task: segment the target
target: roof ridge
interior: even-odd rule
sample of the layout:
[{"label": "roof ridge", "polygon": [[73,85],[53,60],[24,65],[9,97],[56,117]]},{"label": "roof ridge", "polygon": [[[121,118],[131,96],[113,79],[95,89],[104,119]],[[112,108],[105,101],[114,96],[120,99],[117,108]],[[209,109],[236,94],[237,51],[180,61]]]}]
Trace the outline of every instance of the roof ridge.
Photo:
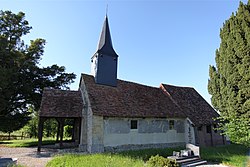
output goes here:
[{"label": "roof ridge", "polygon": [[116,79],[121,82],[125,82],[138,85],[147,87],[157,89],[159,89],[159,87],[151,86],[152,85],[147,85],[135,82],[136,81],[128,81],[121,79]]},{"label": "roof ridge", "polygon": [[[165,95],[169,96],[169,97],[174,104],[176,105],[182,110],[181,106],[175,101],[169,92],[165,89],[164,84],[161,83],[159,88],[162,90]],[[186,115],[186,114],[185,113],[185,115]]]},{"label": "roof ridge", "polygon": [[65,91],[70,92],[79,92],[79,90],[67,90],[56,88],[57,89],[53,88],[46,87],[42,90],[47,91],[63,91],[67,92]]},{"label": "roof ridge", "polygon": [[186,88],[195,89],[193,87],[189,86],[179,86],[168,84],[162,83],[160,84],[173,87],[180,88]]}]

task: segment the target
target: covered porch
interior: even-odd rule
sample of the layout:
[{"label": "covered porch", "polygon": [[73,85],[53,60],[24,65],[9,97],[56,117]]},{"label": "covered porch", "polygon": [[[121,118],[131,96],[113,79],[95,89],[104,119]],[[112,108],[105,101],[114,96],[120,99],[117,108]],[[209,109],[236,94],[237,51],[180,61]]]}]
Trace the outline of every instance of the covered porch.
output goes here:
[{"label": "covered porch", "polygon": [[65,121],[67,120],[71,120],[72,122],[72,126],[71,145],[74,146],[78,146],[80,141],[81,125],[82,112],[83,106],[82,99],[80,91],[61,90],[55,89],[44,89],[43,94],[41,105],[39,112],[38,135],[38,146],[37,151],[39,152],[41,151],[43,134],[44,124],[46,120],[51,119],[55,119],[57,123],[57,131],[56,140],[59,145],[59,148],[63,148],[65,146],[63,138],[64,138],[64,129]]}]

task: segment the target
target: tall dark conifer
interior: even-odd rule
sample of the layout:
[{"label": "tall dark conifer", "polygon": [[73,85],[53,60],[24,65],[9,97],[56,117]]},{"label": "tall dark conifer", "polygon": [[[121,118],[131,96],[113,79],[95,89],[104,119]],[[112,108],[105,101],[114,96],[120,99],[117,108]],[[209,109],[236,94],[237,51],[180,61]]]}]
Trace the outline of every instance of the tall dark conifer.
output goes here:
[{"label": "tall dark conifer", "polygon": [[36,39],[31,41],[30,45],[26,45],[22,39],[23,36],[29,33],[32,27],[29,24],[27,20],[25,20],[25,14],[22,12],[15,14],[10,11],[0,11],[0,131],[9,132],[19,129],[27,123],[29,119],[29,114],[28,107],[33,106],[36,111],[39,109],[41,100],[42,92],[44,87],[59,88],[69,88],[66,86],[74,81],[76,75],[72,73],[65,73],[65,67],[56,65],[45,67],[40,67],[39,63],[44,52],[45,39]]},{"label": "tall dark conifer", "polygon": [[220,32],[221,43],[219,49],[216,50],[216,66],[210,66],[209,73],[210,78],[208,84],[208,91],[212,96],[211,100],[214,107],[216,109],[221,113],[221,129],[224,130],[225,134],[229,136],[230,140],[234,142],[249,145],[250,139],[250,0],[247,5],[240,2],[238,10],[235,15],[234,12],[229,19],[225,21]]}]

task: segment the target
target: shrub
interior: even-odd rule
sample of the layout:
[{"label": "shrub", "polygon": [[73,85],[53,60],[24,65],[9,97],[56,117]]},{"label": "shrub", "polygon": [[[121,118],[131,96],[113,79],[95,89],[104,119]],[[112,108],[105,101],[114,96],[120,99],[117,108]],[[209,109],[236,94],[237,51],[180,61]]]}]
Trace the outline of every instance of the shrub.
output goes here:
[{"label": "shrub", "polygon": [[158,154],[155,156],[151,156],[149,160],[146,162],[147,166],[148,167],[177,167],[179,166],[176,162],[175,160],[168,159],[158,155]]}]

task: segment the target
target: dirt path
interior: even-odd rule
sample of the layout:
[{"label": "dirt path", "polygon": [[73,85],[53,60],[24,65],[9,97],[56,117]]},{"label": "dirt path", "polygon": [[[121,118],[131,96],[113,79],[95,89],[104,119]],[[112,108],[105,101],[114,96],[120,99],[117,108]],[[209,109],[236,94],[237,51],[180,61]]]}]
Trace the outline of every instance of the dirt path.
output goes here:
[{"label": "dirt path", "polygon": [[42,153],[37,153],[37,147],[27,148],[14,148],[4,147],[0,146],[0,157],[5,158],[17,158],[17,163],[29,167],[42,167],[46,166],[47,162],[52,159],[51,155],[55,154],[55,150],[43,148],[41,152]]}]

